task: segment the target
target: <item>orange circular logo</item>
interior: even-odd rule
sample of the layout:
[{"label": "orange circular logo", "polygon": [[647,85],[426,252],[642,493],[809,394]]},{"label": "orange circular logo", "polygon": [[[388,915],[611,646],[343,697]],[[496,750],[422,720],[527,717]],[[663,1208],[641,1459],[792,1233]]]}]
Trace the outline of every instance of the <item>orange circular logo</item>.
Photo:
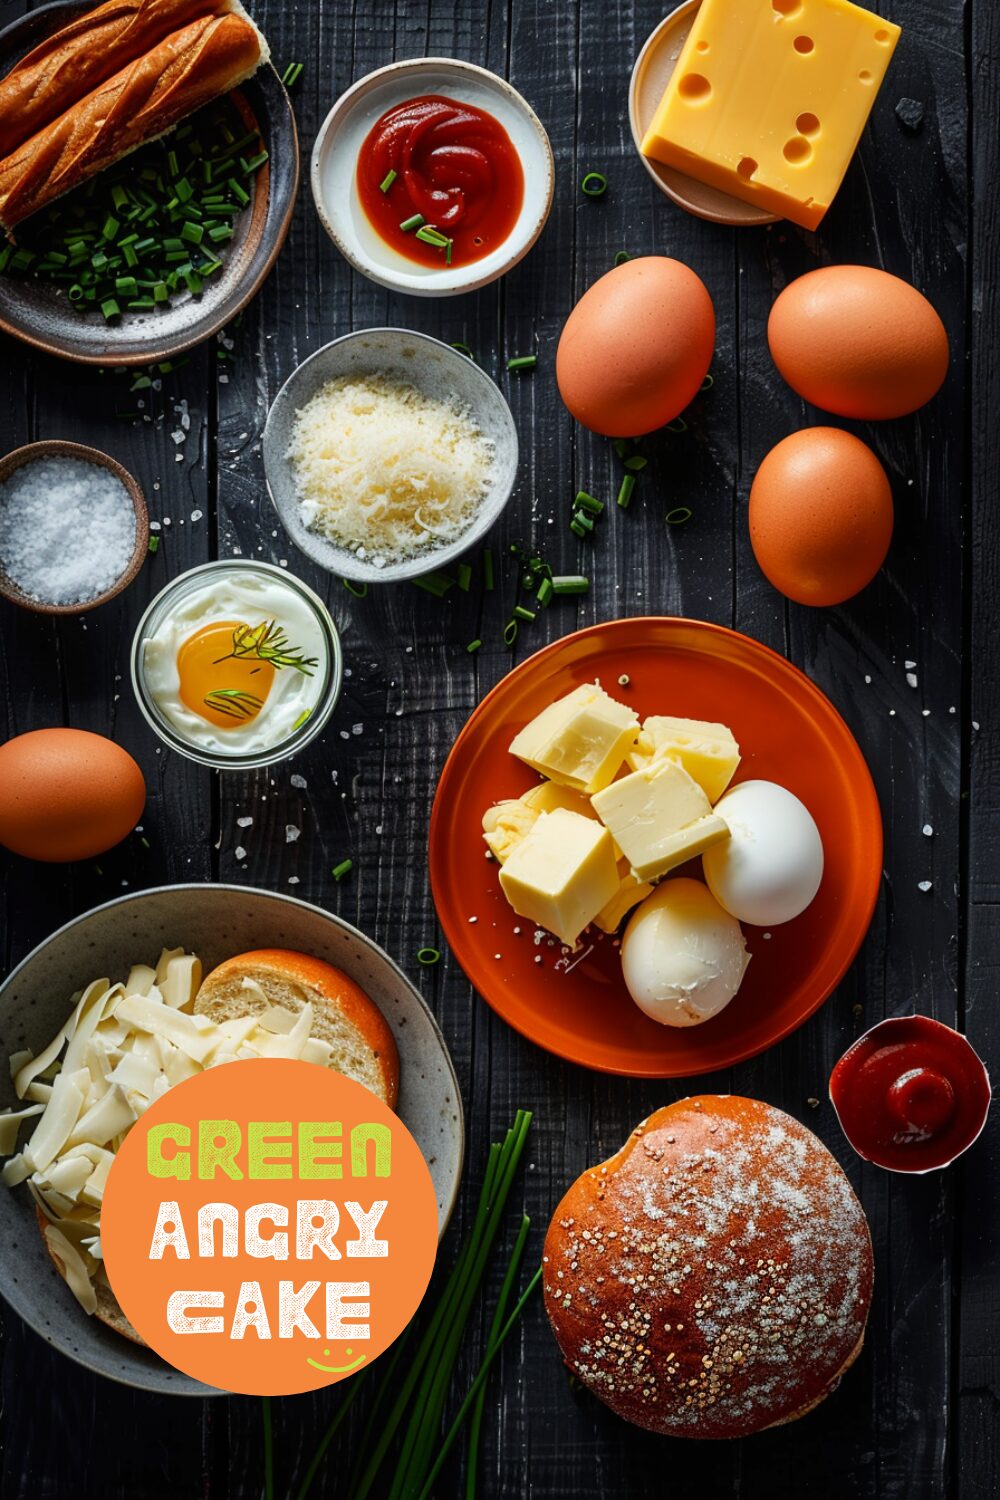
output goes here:
[{"label": "orange circular logo", "polygon": [[127,1135],[109,1175],[102,1208],[101,1241],[108,1278],[122,1309],[140,1336],[170,1364],[200,1381],[235,1393],[273,1395],[305,1392],[337,1382],[371,1363],[393,1343],[412,1317],[428,1285],[437,1249],[437,1203],[428,1168],[413,1137],[398,1117],[361,1085],[308,1062],[256,1058],[206,1070],[172,1088],[143,1114]]}]

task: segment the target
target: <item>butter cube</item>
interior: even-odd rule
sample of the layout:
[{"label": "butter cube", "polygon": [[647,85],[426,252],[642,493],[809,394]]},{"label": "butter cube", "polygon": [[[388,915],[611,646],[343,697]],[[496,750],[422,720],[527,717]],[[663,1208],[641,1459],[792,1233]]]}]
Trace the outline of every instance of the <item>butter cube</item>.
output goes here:
[{"label": "butter cube", "polygon": [[501,887],[515,912],[554,933],[565,945],[574,946],[580,934],[618,892],[620,881],[611,836],[601,823],[558,807],[552,812],[540,814],[531,830],[510,853],[500,872]]},{"label": "butter cube", "polygon": [[541,813],[561,808],[595,820],[597,816],[587,795],[551,782],[541,782],[518,798],[501,802],[488,809],[483,816],[484,840],[498,861],[504,863],[513,849],[533,827]]},{"label": "butter cube", "polygon": [[559,808],[577,813],[585,817],[596,818],[589,797],[584,793],[550,781],[540,783],[523,794],[521,800],[527,808],[534,809],[536,813],[551,812]]},{"label": "butter cube", "polygon": [[855,151],[900,34],[900,27],[846,0],[701,0],[673,74],[641,147],[642,154],[811,230],[816,228],[836,194]]},{"label": "butter cube", "polygon": [[617,930],[626,914],[635,906],[651,894],[654,888],[651,884],[639,881],[633,873],[627,859],[622,858],[618,860],[619,890],[609,903],[598,913],[594,920],[596,925],[604,932],[610,934]]},{"label": "butter cube", "polygon": [[638,733],[639,723],[633,711],[617,702],[596,685],[588,684],[577,688],[545,709],[516,735],[509,750],[543,775],[562,785],[590,794],[607,786],[620,768]]},{"label": "butter cube", "polygon": [[700,785],[674,760],[662,759],[621,779],[592,798],[592,805],[622,851],[639,881],[653,881],[678,865],[700,853],[729,834],[728,826],[713,811]]},{"label": "butter cube", "polygon": [[650,745],[650,760],[668,758],[680,764],[703,789],[710,803],[716,803],[728,786],[740,762],[739,746],[727,726],[717,723],[665,716],[651,716],[644,721],[641,741]]}]

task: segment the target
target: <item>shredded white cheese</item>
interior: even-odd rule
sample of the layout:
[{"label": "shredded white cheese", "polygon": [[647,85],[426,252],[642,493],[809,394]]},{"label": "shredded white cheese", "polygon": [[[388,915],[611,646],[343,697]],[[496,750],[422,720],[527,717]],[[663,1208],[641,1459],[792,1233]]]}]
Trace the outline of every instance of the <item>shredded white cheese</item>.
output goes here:
[{"label": "shredded white cheese", "polygon": [[291,461],[304,522],[310,528],[378,566],[411,558],[444,543],[454,541],[470,524],[489,487],[495,447],[454,395],[435,400],[407,383],[378,375],[330,380],[296,415],[288,456]]}]

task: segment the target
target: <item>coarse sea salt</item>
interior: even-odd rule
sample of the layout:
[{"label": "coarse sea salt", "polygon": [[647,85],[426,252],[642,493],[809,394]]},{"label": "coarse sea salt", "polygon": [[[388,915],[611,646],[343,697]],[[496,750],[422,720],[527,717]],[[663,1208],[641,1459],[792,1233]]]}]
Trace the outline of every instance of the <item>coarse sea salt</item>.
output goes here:
[{"label": "coarse sea salt", "polygon": [[19,467],[0,487],[0,564],[10,580],[29,597],[40,602],[58,605],[84,604],[109,590],[127,569],[136,544],[136,516],[126,485],[103,466],[75,458],[57,457],[35,459]]}]

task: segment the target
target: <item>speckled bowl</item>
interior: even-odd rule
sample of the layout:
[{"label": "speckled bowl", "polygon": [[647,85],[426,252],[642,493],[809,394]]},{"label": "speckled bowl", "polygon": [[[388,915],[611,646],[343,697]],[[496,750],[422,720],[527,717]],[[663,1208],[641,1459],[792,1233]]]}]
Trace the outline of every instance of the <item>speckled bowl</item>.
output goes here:
[{"label": "speckled bowl", "polygon": [[[365,583],[385,583],[411,579],[444,567],[479,541],[496,521],[512,495],[518,464],[518,438],[511,412],[500,390],[479,366],[447,344],[426,335],[398,328],[375,328],[344,335],[318,350],[295,369],[273,401],[263,434],[263,456],[268,490],[284,527],[297,547],[315,562],[338,576]],[[292,468],[287,456],[296,414],[326,383],[340,377],[380,374],[409,383],[430,397],[453,396],[470,410],[482,433],[494,443],[494,458],[488,490],[469,526],[455,541],[408,560],[380,568],[304,526]]]},{"label": "speckled bowl", "polygon": [[[4,1057],[26,1047],[35,1052],[48,1043],[68,1014],[70,994],[89,979],[103,975],[121,979],[133,962],[154,960],[162,947],[183,945],[199,954],[207,969],[243,950],[279,946],[302,950],[342,968],[376,1001],[392,1026],[400,1054],[401,1086],[398,1113],[414,1136],[427,1160],[437,1195],[440,1233],[444,1233],[458,1193],[464,1153],[463,1111],[456,1078],[446,1044],[425,1002],[397,965],[375,943],[338,917],[291,897],[234,885],[186,884],[131,894],[99,907],[59,929],[21,962],[0,988],[0,1044]],[[217,1393],[167,1365],[149,1349],[133,1344],[83,1312],[49,1261],[26,1186],[11,1191],[0,1185],[0,1292],[15,1311],[49,1344],[90,1370],[133,1387],[162,1394],[207,1395]],[[0,1067],[0,1108],[16,1103],[7,1067]]]}]

